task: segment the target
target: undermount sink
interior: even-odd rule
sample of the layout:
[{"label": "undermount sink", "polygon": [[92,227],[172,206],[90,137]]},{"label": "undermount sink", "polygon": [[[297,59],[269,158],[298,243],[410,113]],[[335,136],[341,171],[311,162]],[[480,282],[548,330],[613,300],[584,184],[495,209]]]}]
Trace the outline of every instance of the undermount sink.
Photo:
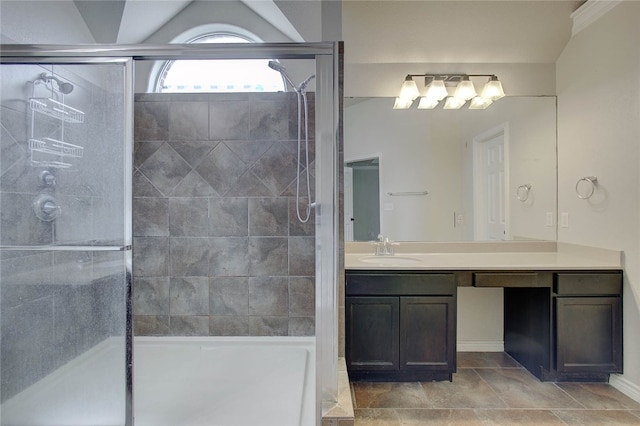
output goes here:
[{"label": "undermount sink", "polygon": [[359,259],[361,262],[374,264],[385,265],[409,265],[419,263],[422,261],[416,258],[404,256],[397,256],[393,255],[387,256],[377,256],[373,255],[371,256],[366,256]]}]

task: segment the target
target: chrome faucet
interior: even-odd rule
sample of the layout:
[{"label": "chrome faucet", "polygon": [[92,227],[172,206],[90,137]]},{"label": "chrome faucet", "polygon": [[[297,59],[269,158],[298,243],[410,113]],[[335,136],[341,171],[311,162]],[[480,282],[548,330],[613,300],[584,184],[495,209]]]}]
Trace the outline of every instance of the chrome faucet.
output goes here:
[{"label": "chrome faucet", "polygon": [[394,255],[394,246],[400,243],[396,243],[390,242],[389,238],[379,234],[377,238],[378,242],[374,243],[376,247],[375,254],[377,256]]}]

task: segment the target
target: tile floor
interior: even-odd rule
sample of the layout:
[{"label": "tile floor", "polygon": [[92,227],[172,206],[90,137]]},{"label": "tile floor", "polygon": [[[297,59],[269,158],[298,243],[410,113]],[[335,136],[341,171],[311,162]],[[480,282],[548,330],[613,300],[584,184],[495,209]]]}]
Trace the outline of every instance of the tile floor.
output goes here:
[{"label": "tile floor", "polygon": [[541,382],[505,353],[458,353],[458,368],[452,382],[380,383],[355,382],[351,384],[356,426],[445,425],[640,425],[640,403],[636,402],[607,384],[595,383],[557,383]]}]

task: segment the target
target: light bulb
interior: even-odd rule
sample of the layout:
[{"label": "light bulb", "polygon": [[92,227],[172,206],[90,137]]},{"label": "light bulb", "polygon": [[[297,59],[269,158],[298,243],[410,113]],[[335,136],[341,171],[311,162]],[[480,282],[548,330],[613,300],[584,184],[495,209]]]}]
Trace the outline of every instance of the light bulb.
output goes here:
[{"label": "light bulb", "polygon": [[416,99],[420,94],[417,85],[413,80],[411,76],[407,76],[401,87],[399,97],[403,99],[412,101]]},{"label": "light bulb", "polygon": [[427,86],[426,97],[439,101],[445,98],[448,94],[447,90],[445,86],[444,80],[437,80],[433,79]]},{"label": "light bulb", "polygon": [[497,100],[505,96],[501,83],[495,75],[490,78],[490,79],[484,86],[481,97],[489,99],[493,101]]},{"label": "light bulb", "polygon": [[458,84],[455,91],[454,96],[461,99],[468,100],[474,98],[477,94],[474,86],[472,82],[470,81],[468,76],[465,76]]}]

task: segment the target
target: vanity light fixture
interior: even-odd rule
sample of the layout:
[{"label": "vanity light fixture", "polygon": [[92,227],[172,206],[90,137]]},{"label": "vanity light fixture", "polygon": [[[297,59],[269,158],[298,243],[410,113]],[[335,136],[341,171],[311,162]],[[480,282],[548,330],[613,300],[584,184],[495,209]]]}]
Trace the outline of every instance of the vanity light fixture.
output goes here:
[{"label": "vanity light fixture", "polygon": [[[424,78],[425,91],[418,105],[417,109],[434,109],[440,101],[446,98],[444,109],[459,109],[470,100],[469,109],[485,109],[495,101],[505,96],[501,82],[495,74],[472,74],[452,73],[450,74],[408,74],[403,83],[398,97],[394,105],[394,109],[409,109],[420,95],[420,90],[414,79],[416,77]],[[489,79],[484,86],[482,92],[478,95],[471,78],[485,77]]]}]

